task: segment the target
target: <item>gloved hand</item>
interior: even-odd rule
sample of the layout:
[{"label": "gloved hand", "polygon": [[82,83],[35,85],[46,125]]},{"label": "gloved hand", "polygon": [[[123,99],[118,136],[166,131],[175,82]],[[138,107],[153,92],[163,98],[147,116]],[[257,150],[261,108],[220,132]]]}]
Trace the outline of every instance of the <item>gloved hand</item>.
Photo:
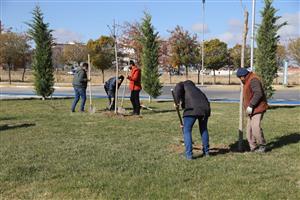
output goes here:
[{"label": "gloved hand", "polygon": [[250,115],[251,113],[252,115],[253,109],[253,108],[249,106],[246,108],[246,113]]}]

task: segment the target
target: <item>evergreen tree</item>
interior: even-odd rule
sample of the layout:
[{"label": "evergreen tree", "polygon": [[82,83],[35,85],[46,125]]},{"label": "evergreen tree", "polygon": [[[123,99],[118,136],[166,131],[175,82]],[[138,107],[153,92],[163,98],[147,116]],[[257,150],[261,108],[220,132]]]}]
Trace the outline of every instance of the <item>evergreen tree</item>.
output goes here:
[{"label": "evergreen tree", "polygon": [[276,59],[277,44],[279,40],[280,35],[277,35],[278,30],[283,26],[286,25],[286,22],[279,24],[277,22],[280,17],[275,15],[277,11],[272,5],[273,0],[264,0],[265,6],[261,13],[262,17],[262,22],[258,29],[257,36],[256,41],[257,39],[256,63],[256,69],[255,69],[258,74],[262,79],[263,85],[267,98],[273,97],[274,90],[272,87],[272,83],[277,74],[277,57]]},{"label": "evergreen tree", "polygon": [[142,53],[141,59],[142,67],[142,82],[144,90],[152,97],[155,98],[161,94],[161,90],[162,86],[159,80],[159,75],[158,71],[159,61],[158,62],[159,55],[158,32],[154,33],[154,28],[151,23],[151,16],[147,13],[146,12],[141,25],[141,29],[142,37],[141,35]]},{"label": "evergreen tree", "polygon": [[51,34],[52,30],[48,30],[49,24],[43,22],[43,14],[39,6],[35,6],[37,7],[32,11],[33,17],[32,21],[28,24],[30,28],[28,33],[30,37],[34,40],[35,44],[35,48],[34,53],[32,66],[34,70],[34,76],[35,78],[34,83],[36,94],[41,96],[44,98],[50,96],[54,91],[53,84],[54,86],[54,77],[53,73],[54,71],[52,63],[52,51],[53,39]]}]

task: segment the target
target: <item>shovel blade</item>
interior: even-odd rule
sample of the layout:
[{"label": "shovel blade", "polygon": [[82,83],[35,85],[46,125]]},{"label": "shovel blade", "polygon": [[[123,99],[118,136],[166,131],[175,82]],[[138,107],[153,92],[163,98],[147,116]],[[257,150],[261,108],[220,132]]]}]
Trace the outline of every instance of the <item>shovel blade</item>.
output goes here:
[{"label": "shovel blade", "polygon": [[126,112],[126,110],[124,108],[120,107],[118,107],[118,113],[123,114],[127,113]]},{"label": "shovel blade", "polygon": [[96,107],[92,106],[89,107],[89,111],[92,115],[93,114],[96,112]]}]

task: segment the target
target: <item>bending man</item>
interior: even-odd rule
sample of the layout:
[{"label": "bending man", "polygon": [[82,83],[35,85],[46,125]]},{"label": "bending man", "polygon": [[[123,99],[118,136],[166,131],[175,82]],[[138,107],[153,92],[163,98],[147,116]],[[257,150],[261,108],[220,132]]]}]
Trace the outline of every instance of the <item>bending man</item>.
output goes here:
[{"label": "bending man", "polygon": [[197,119],[199,123],[200,131],[202,140],[203,150],[203,156],[209,156],[209,136],[207,128],[208,119],[211,113],[210,104],[205,94],[191,81],[187,80],[188,81],[180,82],[176,85],[174,90],[175,100],[178,105],[181,101],[181,107],[184,109],[183,116],[184,127],[183,128],[184,135],[185,153],[186,159],[190,160],[193,159],[192,144],[192,129],[194,124]]},{"label": "bending man", "polygon": [[[111,78],[107,81],[105,82],[104,87],[105,90],[108,97],[109,103],[108,109],[111,111],[115,109],[115,100],[116,84],[116,77],[113,77]],[[118,88],[120,87],[124,79],[124,76],[122,75],[121,74],[118,78]]]}]

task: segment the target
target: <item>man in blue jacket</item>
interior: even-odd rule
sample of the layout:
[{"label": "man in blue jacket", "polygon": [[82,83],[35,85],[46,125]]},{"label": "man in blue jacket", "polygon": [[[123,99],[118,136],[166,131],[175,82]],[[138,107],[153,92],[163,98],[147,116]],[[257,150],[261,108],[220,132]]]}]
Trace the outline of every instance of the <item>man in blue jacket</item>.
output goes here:
[{"label": "man in blue jacket", "polygon": [[174,91],[175,101],[179,105],[181,101],[181,106],[184,110],[183,115],[183,129],[184,135],[185,153],[186,159],[190,160],[193,159],[192,144],[192,129],[194,124],[197,119],[199,123],[200,131],[202,140],[203,150],[203,156],[209,156],[209,136],[207,128],[208,119],[211,113],[210,104],[205,94],[192,82],[192,81],[188,80],[183,82],[179,82],[175,87]]},{"label": "man in blue jacket", "polygon": [[[114,110],[115,106],[115,100],[116,84],[116,77],[113,77],[109,79],[109,80],[105,82],[104,87],[104,88],[106,92],[108,97],[109,102],[108,106],[109,104],[108,108],[110,111]],[[121,74],[118,78],[118,89],[122,83],[124,79],[124,76],[122,75]]]}]

